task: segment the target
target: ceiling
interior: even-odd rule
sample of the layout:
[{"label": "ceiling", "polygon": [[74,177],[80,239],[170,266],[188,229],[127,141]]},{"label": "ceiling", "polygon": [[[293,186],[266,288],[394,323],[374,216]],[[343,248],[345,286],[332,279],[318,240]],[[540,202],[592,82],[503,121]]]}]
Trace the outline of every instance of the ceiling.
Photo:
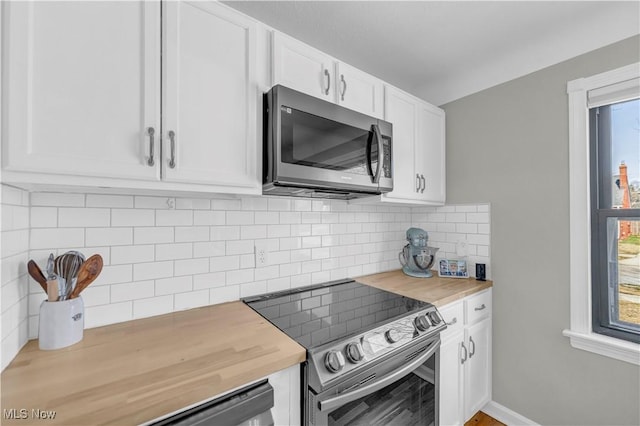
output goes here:
[{"label": "ceiling", "polygon": [[253,1],[235,0],[224,3],[250,16],[350,64],[437,105],[443,104],[640,33],[640,1],[402,1]]}]

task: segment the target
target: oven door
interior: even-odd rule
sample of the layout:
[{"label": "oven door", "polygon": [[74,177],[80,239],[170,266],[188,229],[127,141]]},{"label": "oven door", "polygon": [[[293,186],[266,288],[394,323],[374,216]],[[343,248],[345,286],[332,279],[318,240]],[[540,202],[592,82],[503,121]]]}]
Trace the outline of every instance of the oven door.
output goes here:
[{"label": "oven door", "polygon": [[[439,376],[437,369],[440,343],[440,339],[437,337],[421,348],[419,355],[406,363],[405,356],[385,362],[394,365],[394,369],[386,372],[383,376],[370,381],[350,383],[347,388],[336,394],[335,386],[316,395],[310,388],[308,392],[308,416],[309,424],[314,426],[329,425],[423,425],[427,426],[439,424],[438,416],[439,390],[438,382]],[[377,370],[385,370],[385,364],[372,367],[367,373],[358,375],[358,377],[369,377]]]},{"label": "oven door", "polygon": [[376,193],[386,192],[392,189],[391,162],[391,124],[295,91],[281,86],[275,86],[270,93],[271,99],[268,137],[272,138],[271,142],[275,166],[273,181],[281,185],[307,185],[325,188]]}]

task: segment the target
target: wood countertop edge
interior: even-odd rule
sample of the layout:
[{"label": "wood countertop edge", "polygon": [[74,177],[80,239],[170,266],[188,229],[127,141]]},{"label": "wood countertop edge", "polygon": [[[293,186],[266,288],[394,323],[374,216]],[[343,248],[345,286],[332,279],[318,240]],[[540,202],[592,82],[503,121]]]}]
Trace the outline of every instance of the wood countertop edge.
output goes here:
[{"label": "wood countertop edge", "polygon": [[[56,410],[56,417],[46,423],[71,425],[110,424],[139,424],[162,417],[188,406],[196,405],[305,361],[306,350],[241,302],[236,301],[85,330],[84,340],[75,345],[55,351],[39,351],[37,340],[29,341],[1,375],[3,409],[28,409],[29,418],[10,420],[3,417],[2,424],[37,424],[43,421],[31,417],[31,409]],[[222,341],[219,345],[208,337],[213,335]]]}]

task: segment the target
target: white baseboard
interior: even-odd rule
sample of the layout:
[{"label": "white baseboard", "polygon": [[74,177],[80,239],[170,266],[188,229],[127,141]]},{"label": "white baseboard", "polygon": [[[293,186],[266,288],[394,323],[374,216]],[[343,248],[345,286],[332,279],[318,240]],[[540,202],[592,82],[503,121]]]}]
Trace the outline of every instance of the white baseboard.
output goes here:
[{"label": "white baseboard", "polygon": [[494,401],[489,401],[481,410],[483,412],[508,426],[539,426],[537,423],[525,417]]}]

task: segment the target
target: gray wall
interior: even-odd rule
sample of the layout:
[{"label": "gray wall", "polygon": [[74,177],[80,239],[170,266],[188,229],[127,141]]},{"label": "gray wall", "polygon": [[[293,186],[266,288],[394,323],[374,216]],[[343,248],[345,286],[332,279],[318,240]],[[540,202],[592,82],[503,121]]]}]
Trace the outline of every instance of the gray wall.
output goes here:
[{"label": "gray wall", "polygon": [[636,36],[545,69],[444,105],[447,117],[447,203],[490,202],[492,213],[492,268],[494,284],[493,358],[493,400],[541,424],[554,425],[564,424],[585,425],[640,424],[640,367],[573,348],[561,332],[570,325],[569,302],[569,178],[567,82],[640,61],[640,37]]}]

